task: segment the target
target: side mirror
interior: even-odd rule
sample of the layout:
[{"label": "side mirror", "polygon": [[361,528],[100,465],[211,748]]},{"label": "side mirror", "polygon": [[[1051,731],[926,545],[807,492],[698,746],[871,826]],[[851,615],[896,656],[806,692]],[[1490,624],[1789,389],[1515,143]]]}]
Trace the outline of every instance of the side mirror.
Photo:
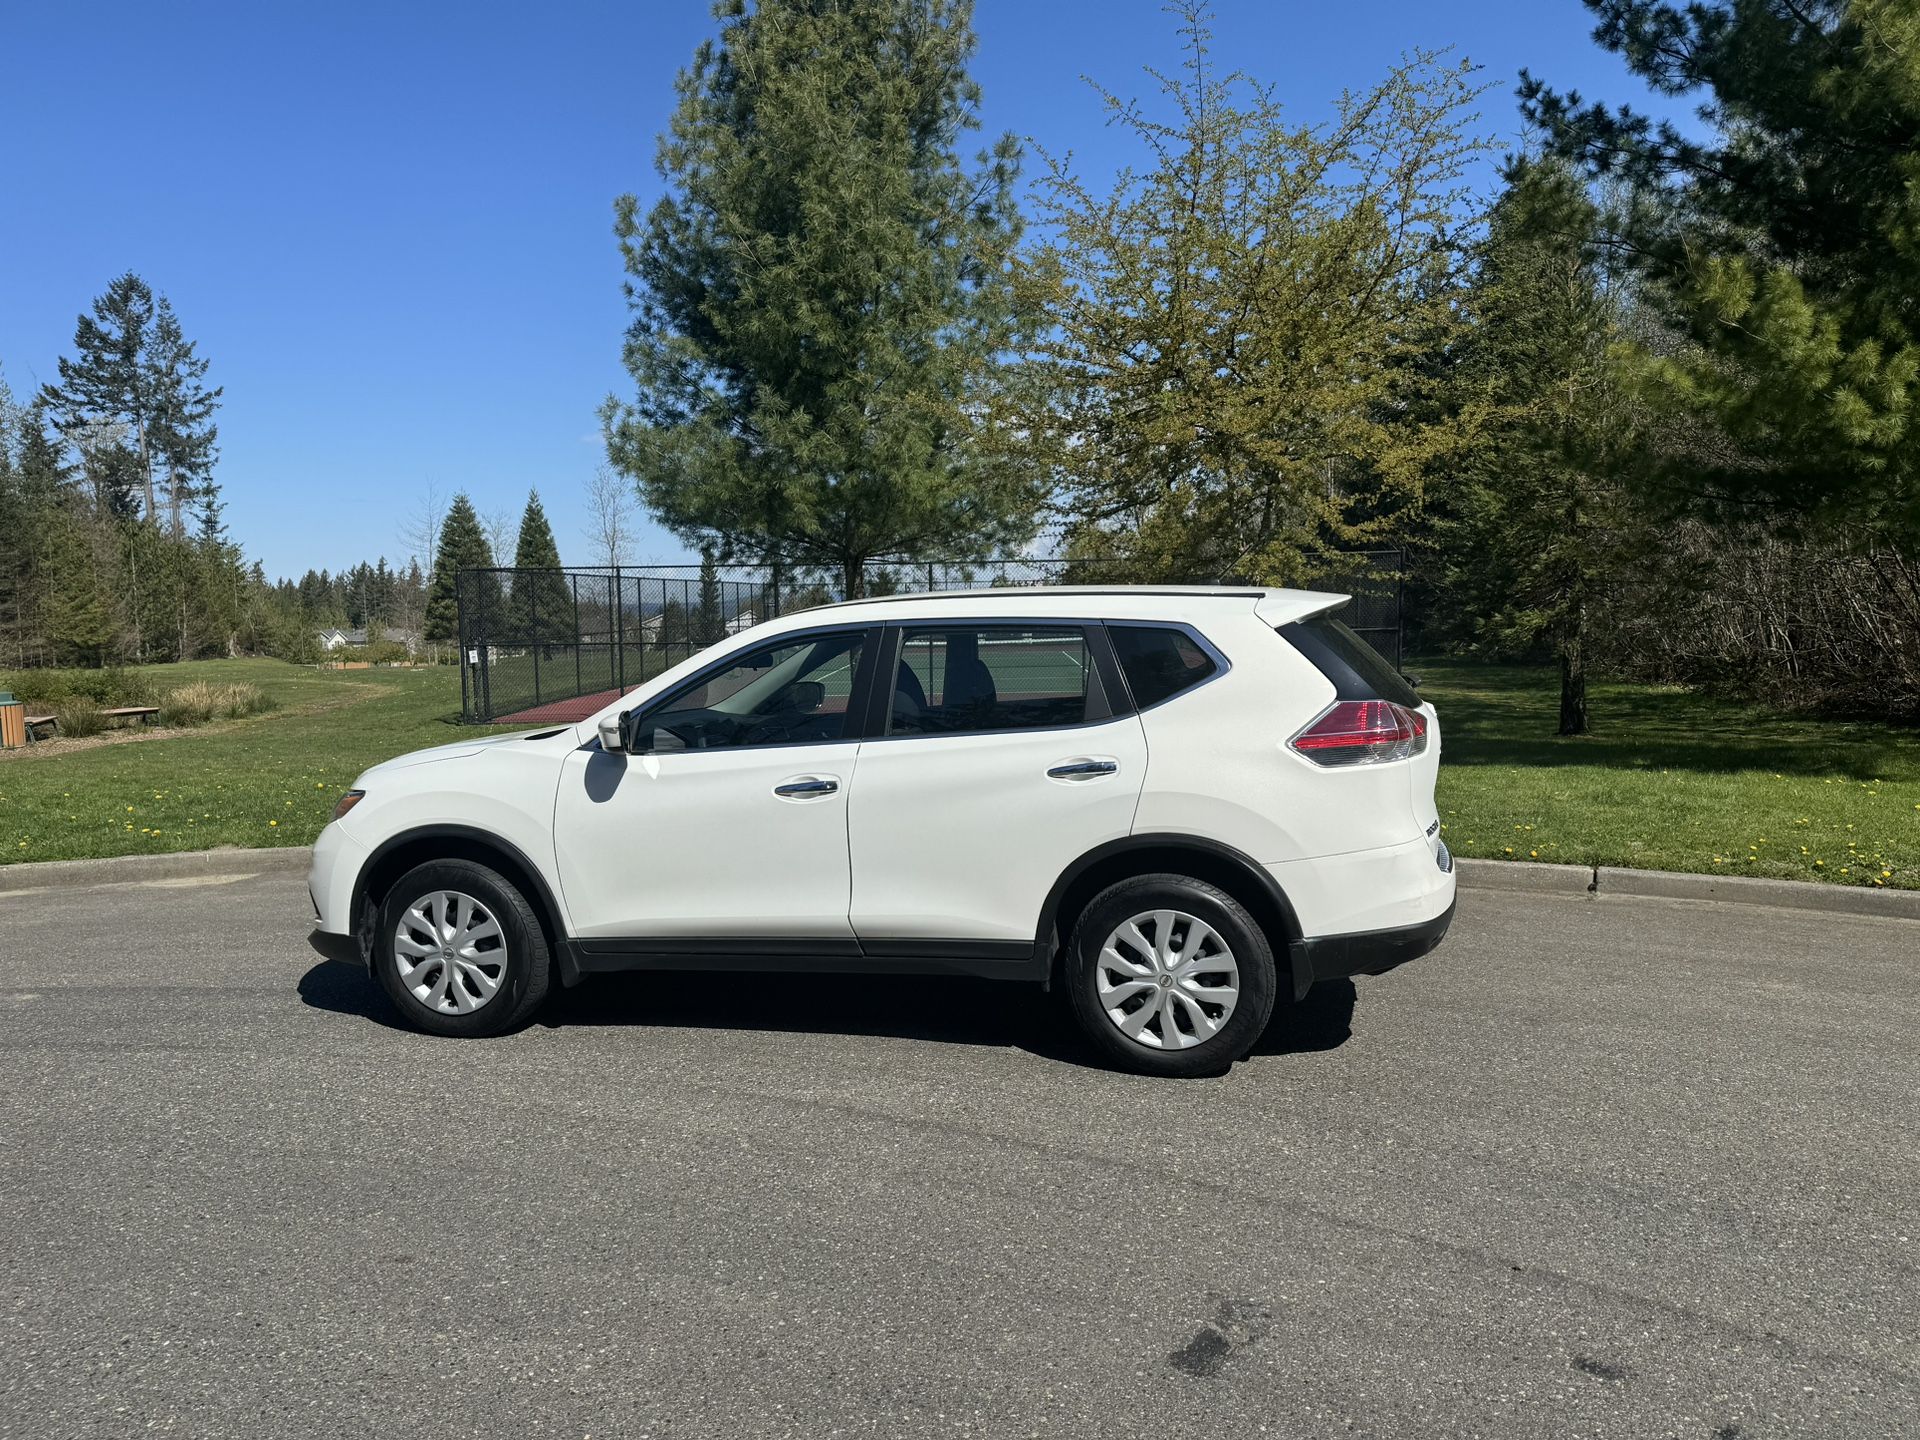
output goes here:
[{"label": "side mirror", "polygon": [[794,708],[800,712],[809,714],[819,711],[826,701],[826,691],[824,682],[804,680],[794,682],[790,692]]},{"label": "side mirror", "polygon": [[604,753],[621,753],[625,751],[624,730],[624,723],[629,712],[623,711],[612,717],[601,720],[598,726],[599,740]]}]

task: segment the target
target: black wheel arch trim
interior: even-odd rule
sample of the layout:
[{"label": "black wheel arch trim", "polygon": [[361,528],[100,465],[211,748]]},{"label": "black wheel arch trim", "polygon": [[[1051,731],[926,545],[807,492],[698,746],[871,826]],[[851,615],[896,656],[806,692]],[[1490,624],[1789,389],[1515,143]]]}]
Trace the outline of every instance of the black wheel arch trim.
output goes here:
[{"label": "black wheel arch trim", "polygon": [[543,872],[520,848],[493,832],[474,826],[437,822],[412,828],[391,836],[373,849],[357,871],[351,892],[349,912],[356,927],[365,901],[367,878],[398,849],[422,841],[454,839],[497,852],[521,870],[538,893],[527,897],[540,911],[549,928],[549,945],[560,967],[563,985],[577,984],[578,972],[574,965],[562,912]]},{"label": "black wheel arch trim", "polygon": [[1295,999],[1303,995],[1315,980],[1311,956],[1302,943],[1302,933],[1297,914],[1285,891],[1265,867],[1232,846],[1205,837],[1175,832],[1142,832],[1110,841],[1084,853],[1061,873],[1047,895],[1036,932],[1034,958],[1042,979],[1049,974],[1053,954],[1065,937],[1059,936],[1062,903],[1074,883],[1096,866],[1134,850],[1186,850],[1229,865],[1259,891],[1281,916],[1286,933],[1269,937],[1278,958],[1284,956],[1291,975]]}]

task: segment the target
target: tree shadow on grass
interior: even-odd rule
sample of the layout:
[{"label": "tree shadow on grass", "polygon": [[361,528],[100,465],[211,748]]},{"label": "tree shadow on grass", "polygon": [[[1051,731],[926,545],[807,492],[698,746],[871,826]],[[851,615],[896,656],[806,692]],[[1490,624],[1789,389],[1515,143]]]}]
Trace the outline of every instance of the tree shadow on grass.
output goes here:
[{"label": "tree shadow on grass", "polygon": [[1868,780],[1920,765],[1920,738],[1884,725],[1789,715],[1663,686],[1599,683],[1590,691],[1593,733],[1576,737],[1557,736],[1557,679],[1551,670],[1504,666],[1479,666],[1455,662],[1433,669],[1421,691],[1439,710],[1445,765],[1581,766],[1625,770],[1665,770],[1715,774],[1749,771]]}]

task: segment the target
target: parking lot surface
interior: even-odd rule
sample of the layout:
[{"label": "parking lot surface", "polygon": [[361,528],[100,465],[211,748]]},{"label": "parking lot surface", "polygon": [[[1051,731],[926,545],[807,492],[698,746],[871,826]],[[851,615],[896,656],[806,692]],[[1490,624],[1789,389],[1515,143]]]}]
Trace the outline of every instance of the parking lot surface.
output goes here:
[{"label": "parking lot surface", "polygon": [[620,977],[564,993],[538,1026],[493,1042],[438,1041],[396,1028],[363,975],[311,947],[300,878],[259,874],[0,895],[0,1431],[10,1436],[1546,1436],[1882,1436],[1920,1433],[1920,923],[1680,901],[1464,893],[1454,935],[1435,955],[1387,976],[1322,989],[1224,1079],[1157,1082],[1098,1069],[1040,992],[938,978]]}]

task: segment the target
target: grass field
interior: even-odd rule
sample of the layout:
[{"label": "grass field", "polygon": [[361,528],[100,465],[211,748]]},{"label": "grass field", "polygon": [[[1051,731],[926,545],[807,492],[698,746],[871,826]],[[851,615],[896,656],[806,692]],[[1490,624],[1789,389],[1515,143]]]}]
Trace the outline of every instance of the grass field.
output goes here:
[{"label": "grass field", "polygon": [[[1565,740],[1553,736],[1557,699],[1552,675],[1542,670],[1445,662],[1410,663],[1441,713],[1444,742],[1439,801],[1447,842],[1462,856],[1771,876],[1920,889],[1920,733],[1881,726],[1763,715],[1744,707],[1660,687],[1600,684],[1592,689],[1595,735]],[[280,703],[278,712],[167,738],[0,761],[0,862],[90,857],[213,847],[308,844],[324,824],[338,796],[363,768],[395,754],[477,733],[451,723],[458,710],[458,677],[452,670],[316,672],[269,660],[196,662],[155,671],[163,683],[251,680]]]},{"label": "grass field", "polygon": [[157,680],[169,687],[194,681],[250,681],[278,700],[280,710],[259,718],[219,723],[182,735],[0,761],[0,861],[52,860],[236,846],[306,845],[323,828],[340,794],[365,767],[402,752],[493,730],[451,724],[459,709],[457,672],[450,669],[318,671],[267,660],[192,662],[153,669]]},{"label": "grass field", "polygon": [[1594,734],[1565,740],[1554,736],[1558,698],[1555,676],[1540,669],[1415,661],[1408,665],[1440,712],[1444,747],[1438,800],[1446,839],[1457,855],[1815,880],[1920,889],[1920,733],[1879,725],[1772,715],[1672,688],[1613,683],[1591,687]]}]

